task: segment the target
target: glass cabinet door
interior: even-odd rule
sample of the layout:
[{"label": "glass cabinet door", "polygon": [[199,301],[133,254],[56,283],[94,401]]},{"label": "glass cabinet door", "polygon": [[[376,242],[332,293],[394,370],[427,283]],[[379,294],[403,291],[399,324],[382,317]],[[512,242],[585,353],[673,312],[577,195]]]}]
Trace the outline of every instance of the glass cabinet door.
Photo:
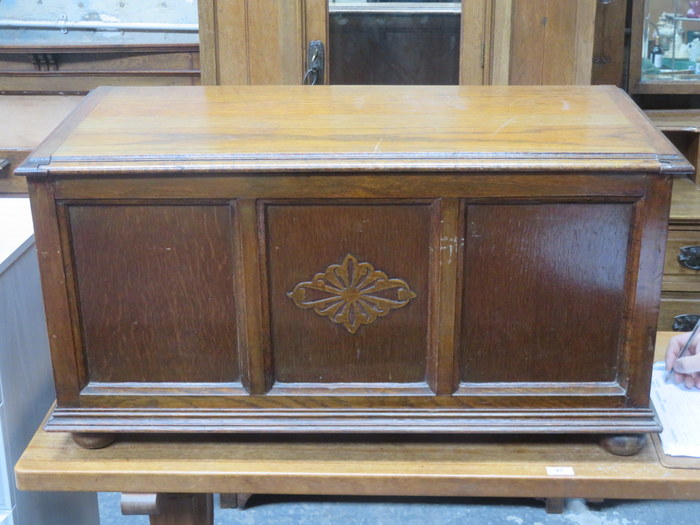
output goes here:
[{"label": "glass cabinet door", "polygon": [[635,4],[631,69],[631,80],[630,91],[638,93],[693,93],[700,92],[700,0],[646,0]]},{"label": "glass cabinet door", "polygon": [[460,29],[461,2],[440,0],[329,0],[329,18],[330,84],[459,84]]}]

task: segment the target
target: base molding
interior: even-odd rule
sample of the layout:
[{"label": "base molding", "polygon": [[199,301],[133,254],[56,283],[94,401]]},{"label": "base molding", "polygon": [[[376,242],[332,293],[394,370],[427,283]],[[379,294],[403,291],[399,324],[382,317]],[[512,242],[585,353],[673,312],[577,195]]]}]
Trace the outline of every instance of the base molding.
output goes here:
[{"label": "base molding", "polygon": [[493,433],[560,434],[572,433],[599,434],[639,434],[661,431],[661,425],[652,409],[553,409],[531,410],[421,409],[364,410],[354,409],[186,409],[54,408],[46,424],[45,430],[78,433],[153,433],[346,433],[350,434],[379,433],[431,433],[444,434],[467,433]]}]

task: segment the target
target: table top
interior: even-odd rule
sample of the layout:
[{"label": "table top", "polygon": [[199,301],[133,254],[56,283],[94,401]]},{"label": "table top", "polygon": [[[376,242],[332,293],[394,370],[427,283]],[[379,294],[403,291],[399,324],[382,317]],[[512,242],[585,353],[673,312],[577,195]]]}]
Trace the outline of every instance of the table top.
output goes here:
[{"label": "table top", "polygon": [[81,96],[29,95],[0,95],[0,114],[3,118],[3,122],[12,124],[0,126],[0,150],[7,149],[33,149],[43,141],[50,133],[79,103],[84,98]]},{"label": "table top", "polygon": [[[78,447],[67,433],[50,433],[38,430],[16,467],[18,487],[25,490],[152,492],[195,492],[319,494],[473,496],[695,499],[700,488],[700,470],[667,468],[661,465],[654,446],[649,442],[638,455],[630,457],[614,456],[602,449],[593,436],[427,436],[423,439],[415,437],[379,436],[274,437],[270,436],[169,436],[145,435],[124,437],[105,449],[88,450]],[[657,358],[661,357],[671,333],[659,334],[657,342]]]},{"label": "table top", "polygon": [[189,172],[245,169],[254,171],[357,170],[503,170],[602,171],[630,171],[692,173],[692,167],[621,90],[608,86],[316,86],[212,86],[204,87],[146,87],[100,88],[91,94],[33,155],[21,172],[29,176],[110,173]]}]

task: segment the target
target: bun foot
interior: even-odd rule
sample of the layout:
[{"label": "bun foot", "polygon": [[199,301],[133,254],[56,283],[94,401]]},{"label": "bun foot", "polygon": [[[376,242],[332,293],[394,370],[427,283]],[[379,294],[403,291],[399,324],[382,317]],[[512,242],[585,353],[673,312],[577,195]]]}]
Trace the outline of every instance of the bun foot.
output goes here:
[{"label": "bun foot", "polygon": [[621,456],[630,456],[635,455],[642,450],[647,440],[646,434],[624,434],[620,435],[609,435],[601,438],[600,444],[604,449],[613,454]]},{"label": "bun foot", "polygon": [[116,434],[110,433],[72,433],[72,437],[76,444],[85,449],[98,449],[106,447],[113,443],[116,438]]}]

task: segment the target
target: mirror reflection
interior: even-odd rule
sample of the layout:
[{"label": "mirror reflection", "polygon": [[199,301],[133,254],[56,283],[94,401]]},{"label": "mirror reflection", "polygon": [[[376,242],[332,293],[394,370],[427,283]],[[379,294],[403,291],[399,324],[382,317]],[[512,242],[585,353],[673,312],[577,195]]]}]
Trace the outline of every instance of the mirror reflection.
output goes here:
[{"label": "mirror reflection", "polygon": [[458,84],[461,2],[433,0],[414,1],[378,0],[329,0],[329,11],[330,83],[335,84]]}]

